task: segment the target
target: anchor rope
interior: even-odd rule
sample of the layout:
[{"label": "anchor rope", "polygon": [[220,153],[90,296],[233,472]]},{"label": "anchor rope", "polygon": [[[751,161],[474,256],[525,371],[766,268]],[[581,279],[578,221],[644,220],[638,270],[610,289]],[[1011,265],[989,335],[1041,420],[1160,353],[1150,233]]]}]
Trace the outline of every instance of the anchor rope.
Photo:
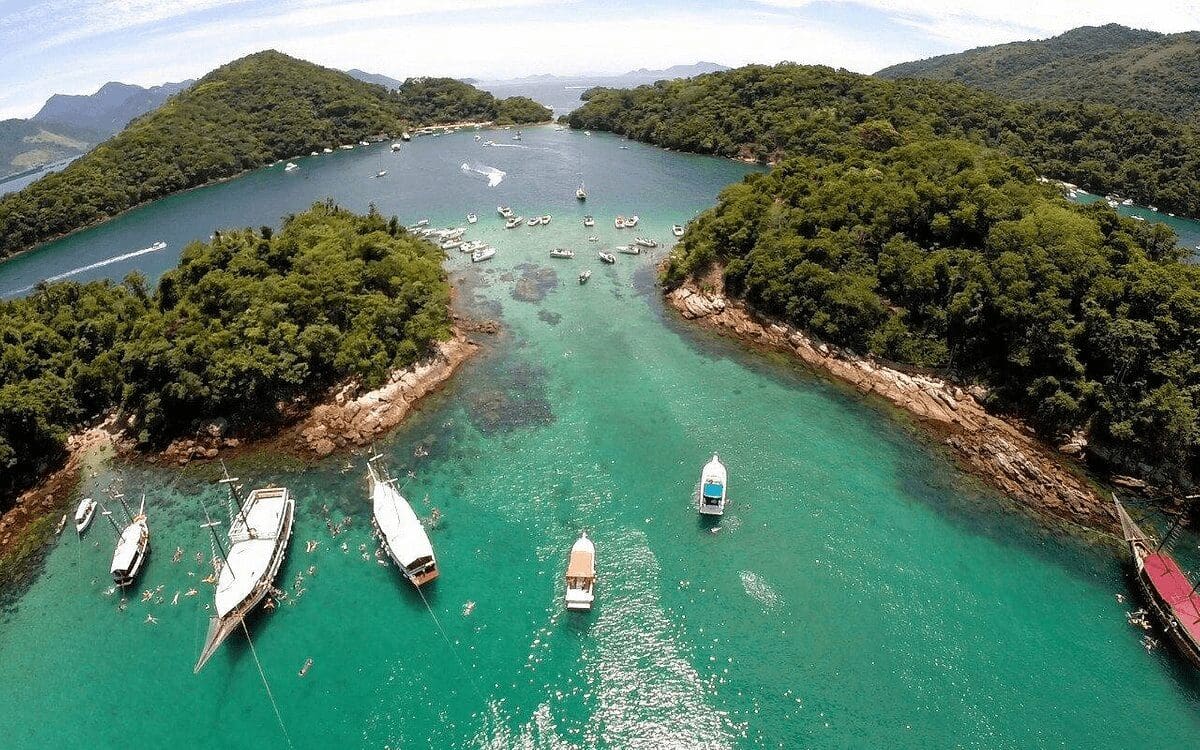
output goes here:
[{"label": "anchor rope", "polygon": [[466,666],[453,644],[450,640],[439,619],[433,610],[419,585],[416,589],[432,618],[443,639],[446,643],[471,687],[481,702],[486,706],[488,702],[477,685],[473,676]]},{"label": "anchor rope", "polygon": [[286,742],[289,748],[294,747],[282,718],[281,713],[277,704],[266,677],[265,672],[257,654],[244,619],[240,623],[245,634],[265,689]]}]

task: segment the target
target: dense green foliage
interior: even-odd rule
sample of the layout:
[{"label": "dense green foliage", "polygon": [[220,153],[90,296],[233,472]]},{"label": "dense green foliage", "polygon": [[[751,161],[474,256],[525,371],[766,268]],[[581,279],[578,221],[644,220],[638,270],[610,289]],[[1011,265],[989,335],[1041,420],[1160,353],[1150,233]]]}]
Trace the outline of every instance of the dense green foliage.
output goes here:
[{"label": "dense green foliage", "polygon": [[512,96],[499,101],[496,122],[503,125],[542,122],[549,120],[553,112],[531,98],[524,96]]},{"label": "dense green foliage", "polygon": [[685,80],[661,82],[631,90],[595,89],[585,93],[586,104],[569,115],[571,127],[608,130],[670,148],[771,161],[796,153],[825,157],[917,139],[944,137],[968,139],[1025,159],[1041,174],[1070,181],[1098,193],[1118,192],[1144,204],[1187,215],[1200,216],[1200,134],[1194,128],[1162,116],[1095,105],[1068,103],[1016,102],[955,83],[912,79],[889,81],[818,67],[783,64],[775,66],[750,66]]},{"label": "dense green foliage", "polygon": [[454,121],[495,119],[501,104],[491,95],[454,79],[412,78],[395,91],[356,80],[349,75],[268,51],[243,58],[217,69],[66,168],[0,199],[0,258],[53,237],[112,216],[135,205],[282,159],[359,140],[372,134],[397,133],[408,126]]},{"label": "dense green foliage", "polygon": [[1200,463],[1200,268],[1180,261],[1173,234],[1166,226],[1123,219],[1102,202],[1085,207],[1069,204],[1019,161],[964,141],[931,140],[860,153],[833,161],[809,157],[786,159],[771,172],[725,189],[717,206],[694,220],[667,271],[669,281],[678,281],[716,261],[725,264],[726,289],[766,313],[787,320],[833,342],[904,364],[938,368],[959,380],[987,384],[993,406],[1022,416],[1049,438],[1084,428],[1095,451],[1123,470],[1143,472],[1179,485],[1193,482]]},{"label": "dense green foliage", "polygon": [[191,431],[205,418],[225,418],[236,428],[283,420],[295,406],[351,377],[368,387],[379,384],[391,369],[409,364],[449,334],[449,286],[441,265],[442,251],[430,243],[407,235],[394,218],[389,221],[375,213],[360,217],[327,204],[317,204],[311,211],[288,218],[280,232],[244,230],[218,233],[210,244],[194,243],[184,250],[178,267],[165,275],[151,297],[141,280],[133,277],[122,284],[60,282],[39,286],[30,297],[0,303],[0,500],[60,459],[66,434],[73,428],[114,407],[123,407],[142,442],[154,444]]},{"label": "dense green foliage", "polygon": [[1072,100],[1145,110],[1192,121],[1200,110],[1200,32],[1164,34],[1111,24],[1099,27],[1082,27],[1049,39],[1002,44],[895,65],[880,71],[875,75],[891,79],[906,77],[952,80],[1017,99]]}]

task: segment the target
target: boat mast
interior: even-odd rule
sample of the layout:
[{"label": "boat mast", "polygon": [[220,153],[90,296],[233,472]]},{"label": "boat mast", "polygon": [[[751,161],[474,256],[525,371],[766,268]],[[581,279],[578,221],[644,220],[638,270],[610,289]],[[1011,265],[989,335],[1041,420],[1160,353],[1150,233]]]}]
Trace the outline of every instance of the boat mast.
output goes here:
[{"label": "boat mast", "polygon": [[124,494],[117,492],[112,495],[115,499],[119,500],[125,511],[128,519],[131,524],[133,521],[133,515],[129,506],[126,502]]},{"label": "boat mast", "polygon": [[235,515],[240,516],[244,526],[248,531],[249,527],[248,521],[244,513],[244,504],[239,492],[236,483],[239,479],[230,476],[222,459],[221,464],[224,476],[218,483],[227,485],[230,496],[237,508],[237,514],[230,513],[231,521]]},{"label": "boat mast", "polygon": [[117,526],[116,522],[112,518],[112,512],[108,510],[100,503],[101,511],[101,515],[105,516],[109,520],[117,534],[118,538],[120,537],[121,533],[121,529]]},{"label": "boat mast", "polygon": [[216,550],[220,551],[223,564],[228,567],[232,576],[236,579],[236,575],[231,567],[228,563],[228,555],[221,542],[218,534],[216,533],[215,528],[219,526],[221,522],[212,520],[206,505],[201,497],[200,502],[204,511],[206,523],[201,524],[201,528],[206,528],[210,531]]}]

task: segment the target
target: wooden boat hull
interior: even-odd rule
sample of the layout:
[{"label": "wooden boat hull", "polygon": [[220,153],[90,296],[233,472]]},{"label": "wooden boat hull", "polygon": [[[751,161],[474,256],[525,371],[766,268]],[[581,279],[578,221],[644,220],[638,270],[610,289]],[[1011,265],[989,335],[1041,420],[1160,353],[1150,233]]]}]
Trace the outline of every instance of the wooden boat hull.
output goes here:
[{"label": "wooden boat hull", "polygon": [[1141,563],[1136,549],[1130,544],[1136,565],[1135,579],[1143,599],[1155,617],[1161,629],[1176,648],[1194,666],[1200,669],[1200,646],[1186,635],[1177,623],[1170,607],[1161,598],[1150,581],[1144,567]]}]

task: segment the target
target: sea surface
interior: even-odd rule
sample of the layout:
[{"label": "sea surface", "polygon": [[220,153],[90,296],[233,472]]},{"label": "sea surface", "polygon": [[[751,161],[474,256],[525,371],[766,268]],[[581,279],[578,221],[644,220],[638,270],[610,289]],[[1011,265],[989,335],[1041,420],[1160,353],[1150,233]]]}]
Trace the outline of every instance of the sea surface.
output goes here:
[{"label": "sea surface", "polygon": [[[443,573],[422,595],[378,559],[366,498],[363,451],[310,465],[257,452],[230,464],[246,487],[285,483],[297,497],[297,526],[278,585],[288,596],[227,642],[199,675],[192,674],[212,600],[202,506],[221,508],[216,468],[115,464],[85,478],[79,492],[96,496],[114,484],[132,499],[146,492],[154,553],[124,604],[107,577],[115,533],[103,517],[79,540],[70,529],[54,542],[39,576],[0,612],[0,743],[3,747],[726,748],[1110,748],[1186,746],[1200,733],[1200,678],[1167,647],[1147,651],[1125,616],[1132,593],[1119,546],[1044,530],[967,477],[888,413],[792,364],[715,336],[666,313],[652,279],[663,249],[602,266],[594,253],[639,234],[669,243],[671,223],[686,221],[750,168],[732,161],[671,153],[616,138],[532,128],[518,144],[507,130],[482,133],[490,148],[464,134],[414,140],[395,155],[384,145],[299,160],[302,169],[286,174],[281,165],[165,200],[1,266],[6,290],[164,240],[168,249],[93,268],[76,278],[162,273],[186,243],[223,226],[271,224],[327,195],[358,211],[372,203],[407,220],[460,225],[469,210],[480,216],[467,235],[496,243],[498,256],[476,266],[457,253],[448,260],[465,311],[500,320],[504,331],[407,422],[378,445],[429,531]],[[597,605],[591,613],[565,613],[562,584],[569,548],[582,530],[595,540],[598,557]],[[717,523],[700,521],[691,500],[701,467],[717,451],[730,470],[729,509]],[[503,230],[495,205],[555,217],[548,227]],[[612,228],[617,213],[642,217],[636,232]],[[572,194],[582,174],[591,197],[579,205]],[[556,245],[576,250],[574,261],[548,258]],[[1194,538],[1176,551],[1195,565]],[[598,218],[594,231],[580,225],[585,211]]]}]

